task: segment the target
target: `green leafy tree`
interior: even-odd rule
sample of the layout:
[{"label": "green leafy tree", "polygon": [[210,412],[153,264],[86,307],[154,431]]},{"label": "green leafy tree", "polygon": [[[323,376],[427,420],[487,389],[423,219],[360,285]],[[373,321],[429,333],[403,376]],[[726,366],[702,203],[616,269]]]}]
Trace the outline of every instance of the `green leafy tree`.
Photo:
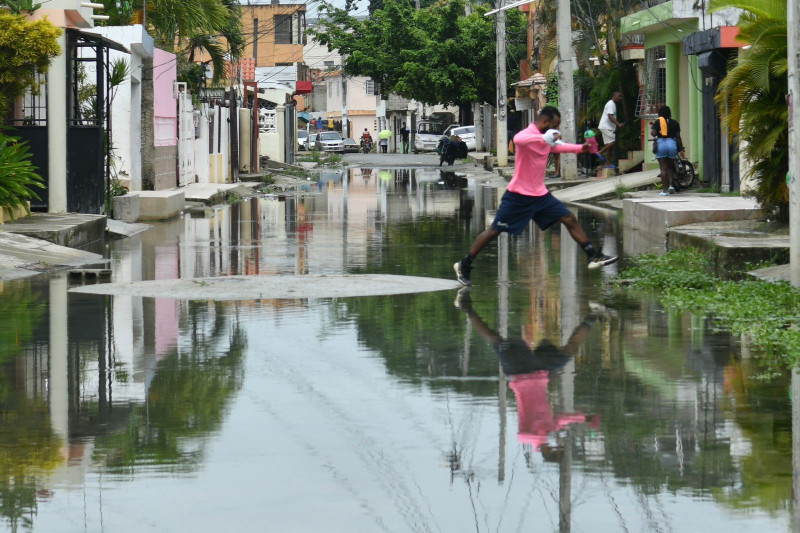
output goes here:
[{"label": "green leafy tree", "polygon": [[[384,0],[369,19],[360,20],[341,9],[325,4],[328,16],[319,29],[309,32],[317,41],[344,56],[344,71],[351,75],[367,76],[380,83],[382,96],[394,93],[429,104],[443,103],[464,106],[476,101],[495,101],[495,35],[493,19],[484,17],[487,7],[479,6],[468,16],[464,0],[446,0],[417,11],[407,0]],[[509,44],[509,81],[518,79],[518,66],[525,49],[521,39],[510,39]],[[508,36],[518,36],[526,32],[526,22],[523,13],[508,11]]]},{"label": "green leafy tree", "polygon": [[57,40],[63,31],[46,20],[29,21],[23,15],[0,11],[0,118],[6,117],[15,101],[29,89],[38,94],[39,84],[39,75],[46,73],[52,59],[60,54],[60,48]]},{"label": "green leafy tree", "polygon": [[723,121],[732,136],[737,135],[744,144],[740,152],[752,165],[749,174],[756,182],[755,196],[764,209],[780,208],[783,217],[788,217],[788,203],[789,195],[785,180],[788,169],[788,110],[785,99],[788,83],[787,40],[787,21],[786,2],[778,0],[714,0],[711,5],[713,10],[736,8],[744,11],[739,20],[740,31],[737,39],[750,45],[750,49],[742,50],[719,87],[716,100],[720,107]]}]

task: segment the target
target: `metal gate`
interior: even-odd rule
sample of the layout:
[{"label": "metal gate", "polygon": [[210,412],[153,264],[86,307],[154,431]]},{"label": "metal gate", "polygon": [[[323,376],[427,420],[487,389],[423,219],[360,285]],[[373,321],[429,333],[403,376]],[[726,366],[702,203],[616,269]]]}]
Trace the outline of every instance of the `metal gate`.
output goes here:
[{"label": "metal gate", "polygon": [[195,123],[193,104],[186,83],[178,82],[175,89],[178,106],[178,149],[179,171],[179,185],[184,186],[195,182],[195,162],[194,157]]},{"label": "metal gate", "polygon": [[67,88],[68,92],[67,129],[67,211],[92,214],[101,214],[105,212],[105,197],[109,188],[110,162],[110,150],[105,149],[113,143],[110,136],[110,103],[107,97],[110,91],[108,75],[110,46],[126,51],[117,44],[97,35],[89,34],[70,28],[67,32]]},{"label": "metal gate", "polygon": [[48,196],[49,156],[47,118],[47,89],[45,76],[38,75],[40,83],[39,91],[35,92],[29,89],[22,99],[20,107],[13,110],[15,114],[11,120],[8,134],[17,137],[22,141],[27,143],[31,157],[30,161],[36,168],[37,174],[42,177],[45,188],[32,187],[32,190],[40,199],[31,198],[31,207],[32,211],[48,211]]}]

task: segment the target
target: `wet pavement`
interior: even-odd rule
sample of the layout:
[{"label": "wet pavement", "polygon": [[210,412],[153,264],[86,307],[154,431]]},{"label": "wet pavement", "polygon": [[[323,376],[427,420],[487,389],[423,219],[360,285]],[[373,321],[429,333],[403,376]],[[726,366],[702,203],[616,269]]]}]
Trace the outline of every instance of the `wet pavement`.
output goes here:
[{"label": "wet pavement", "polygon": [[[746,343],[714,331],[707,316],[666,312],[651,299],[613,293],[607,283],[618,267],[588,272],[582,253],[563,231],[558,229],[501,239],[477,259],[472,292],[457,299],[457,291],[373,297],[216,302],[66,293],[71,283],[64,274],[7,282],[0,289],[0,529],[25,531],[274,531],[278,532],[649,531],[789,531],[793,523],[792,417],[789,375],[763,379]],[[451,278],[453,263],[491,219],[502,192],[456,175],[416,169],[350,169],[310,184],[301,196],[254,198],[235,204],[200,209],[110,245],[114,282],[240,275],[392,274]],[[590,237],[608,253],[627,252],[620,222],[609,210],[577,212]]]}]

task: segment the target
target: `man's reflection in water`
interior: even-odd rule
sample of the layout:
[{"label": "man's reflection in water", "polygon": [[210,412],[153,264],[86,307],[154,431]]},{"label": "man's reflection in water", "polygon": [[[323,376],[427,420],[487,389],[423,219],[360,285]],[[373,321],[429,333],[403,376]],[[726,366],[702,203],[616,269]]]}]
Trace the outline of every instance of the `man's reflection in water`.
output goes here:
[{"label": "man's reflection in water", "polygon": [[490,328],[472,308],[468,288],[460,291],[456,300],[456,306],[467,314],[478,333],[493,346],[505,374],[509,376],[509,386],[515,393],[519,421],[518,438],[520,442],[531,445],[535,451],[540,451],[547,457],[553,450],[547,444],[549,435],[572,424],[588,423],[593,430],[599,428],[599,417],[575,413],[561,413],[554,417],[549,401],[547,389],[551,372],[557,372],[567,364],[585,341],[594,323],[602,319],[607,310],[600,305],[593,305],[593,310],[573,332],[566,345],[558,347],[545,338],[533,350],[522,338],[506,339]]}]

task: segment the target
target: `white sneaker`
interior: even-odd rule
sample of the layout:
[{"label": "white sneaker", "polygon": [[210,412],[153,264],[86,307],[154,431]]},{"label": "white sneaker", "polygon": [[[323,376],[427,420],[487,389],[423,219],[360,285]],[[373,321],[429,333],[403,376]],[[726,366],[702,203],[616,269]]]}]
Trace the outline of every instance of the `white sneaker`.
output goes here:
[{"label": "white sneaker", "polygon": [[618,256],[606,256],[601,254],[594,257],[589,260],[588,267],[590,269],[596,269],[608,265],[612,264],[618,261]]}]

